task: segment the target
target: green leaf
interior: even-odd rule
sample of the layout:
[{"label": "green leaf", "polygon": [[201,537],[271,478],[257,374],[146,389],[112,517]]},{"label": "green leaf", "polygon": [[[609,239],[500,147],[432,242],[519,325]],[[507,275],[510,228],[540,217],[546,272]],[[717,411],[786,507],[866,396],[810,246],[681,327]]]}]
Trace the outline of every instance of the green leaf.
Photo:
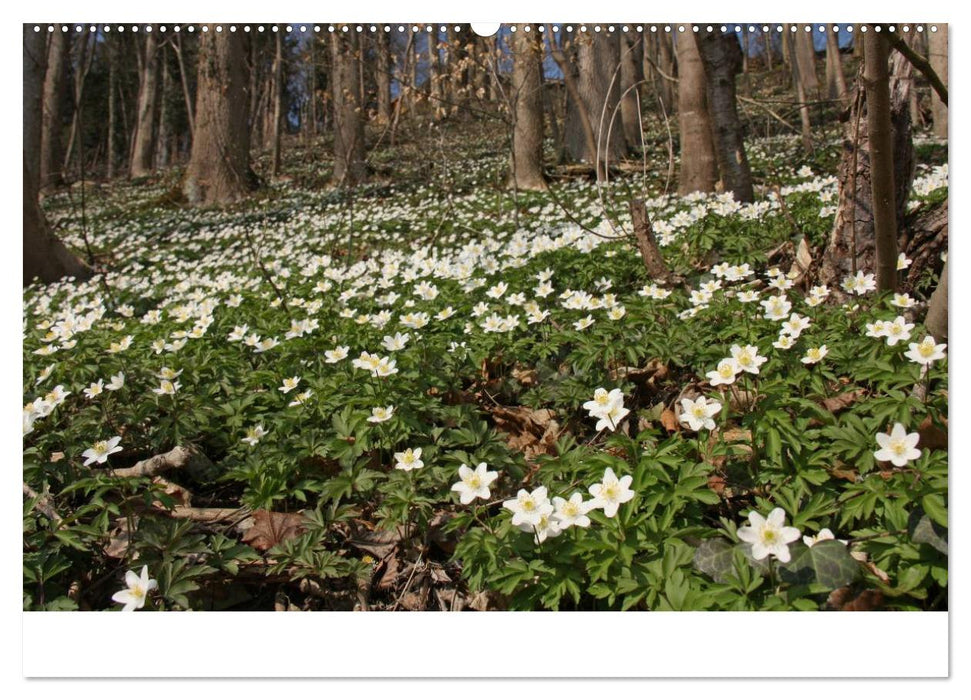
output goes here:
[{"label": "green leaf", "polygon": [[708,575],[718,583],[725,583],[733,568],[733,544],[722,538],[714,538],[705,541],[696,549],[693,559],[694,566],[702,572]]},{"label": "green leaf", "polygon": [[929,516],[918,507],[911,514],[908,520],[908,530],[911,540],[918,544],[927,544],[943,554],[948,556],[947,530],[934,523]]},{"label": "green leaf", "polygon": [[921,501],[924,511],[935,523],[945,528],[948,528],[948,517],[947,506],[943,498],[940,494],[932,493],[924,496]]},{"label": "green leaf", "polygon": [[788,583],[805,584],[816,582],[830,589],[835,589],[853,582],[860,574],[860,564],[851,557],[846,546],[836,540],[824,540],[810,547],[798,542],[790,546],[791,559],[788,563],[779,565],[778,569],[780,578]]}]

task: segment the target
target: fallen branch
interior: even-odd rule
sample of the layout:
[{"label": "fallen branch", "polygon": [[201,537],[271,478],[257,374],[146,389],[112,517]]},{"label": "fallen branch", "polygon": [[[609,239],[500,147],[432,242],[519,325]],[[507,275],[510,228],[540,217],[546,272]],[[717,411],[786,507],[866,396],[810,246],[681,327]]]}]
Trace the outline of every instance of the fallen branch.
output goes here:
[{"label": "fallen branch", "polygon": [[37,494],[26,482],[23,482],[23,494],[29,499],[36,499],[33,508],[38,511],[59,527],[63,520],[51,503],[50,495],[46,493],[42,495]]},{"label": "fallen branch", "polygon": [[212,466],[207,457],[192,447],[177,446],[168,452],[148,458],[137,463],[132,467],[105,471],[112,476],[125,478],[138,477],[154,477],[165,471],[184,468],[194,464],[201,466]]}]

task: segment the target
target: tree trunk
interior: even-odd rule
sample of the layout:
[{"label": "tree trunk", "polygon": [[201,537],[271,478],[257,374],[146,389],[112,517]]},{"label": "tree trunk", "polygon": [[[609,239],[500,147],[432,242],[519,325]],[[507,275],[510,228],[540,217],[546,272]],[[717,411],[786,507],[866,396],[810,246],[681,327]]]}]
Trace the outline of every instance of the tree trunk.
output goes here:
[{"label": "tree trunk", "polygon": [[[566,131],[572,107],[579,122],[587,152],[596,153],[597,145],[595,133],[589,116],[586,111],[575,107],[583,102],[575,73],[575,66],[571,63],[562,49],[557,45],[555,36],[552,30],[552,25],[546,25],[546,35],[550,52],[563,75],[566,99],[564,123],[564,131]],[[596,176],[597,180],[603,180],[606,176],[603,160],[598,160],[595,165]],[[564,136],[563,151],[567,152],[566,136]]]},{"label": "tree trunk", "polygon": [[948,336],[948,265],[946,260],[937,285],[929,300],[927,313],[924,324],[927,329],[937,341],[946,340]]},{"label": "tree trunk", "polygon": [[871,32],[866,38],[864,44],[864,57],[865,63],[864,78],[871,173],[871,188],[873,208],[873,221],[876,252],[877,291],[894,291],[897,286],[897,229],[898,215],[895,201],[893,143],[888,69],[889,47],[887,40],[882,34]]},{"label": "tree trunk", "polygon": [[[622,124],[615,124],[614,128],[610,130],[610,122],[620,98],[620,39],[619,32],[609,33],[605,30],[598,33],[590,32],[576,36],[577,56],[575,79],[580,102],[571,100],[564,129],[566,149],[572,159],[592,164],[601,163],[604,171],[610,161],[616,162],[625,156],[627,151]],[[586,115],[592,128],[597,148],[591,153],[582,124],[581,111]]]},{"label": "tree trunk", "polygon": [[283,31],[277,31],[275,38],[275,54],[273,68],[273,114],[272,137],[272,175],[275,177],[279,175],[281,167],[281,135],[284,116],[283,111]]},{"label": "tree trunk", "polygon": [[202,34],[199,40],[198,72],[195,117],[196,131],[189,163],[183,183],[183,193],[190,203],[196,205],[226,204],[243,199],[255,183],[249,164],[249,127],[248,123],[249,85],[244,36],[240,33],[210,31]]},{"label": "tree trunk", "polygon": [[114,36],[106,36],[105,41],[107,45],[108,55],[109,83],[108,92],[108,113],[107,156],[107,165],[106,176],[109,181],[116,177],[117,110],[118,70],[119,54]]},{"label": "tree trunk", "polygon": [[[873,215],[870,154],[866,95],[858,83],[854,97],[853,106],[846,125],[840,165],[838,171],[839,191],[835,221],[821,262],[820,282],[837,286],[845,277],[858,271],[873,272],[876,268],[876,248]],[[915,167],[909,109],[909,92],[911,84],[911,64],[898,52],[893,53],[890,87],[890,116],[892,127],[892,175],[896,221],[903,220]]]},{"label": "tree trunk", "polygon": [[191,98],[189,84],[186,71],[184,58],[182,53],[181,34],[176,34],[173,41],[169,45],[176,54],[180,75],[180,79],[185,105],[190,137],[194,134],[195,129],[194,122],[194,114],[193,101]]},{"label": "tree trunk", "polygon": [[643,78],[643,36],[621,31],[621,56],[620,89],[623,96],[621,100],[621,117],[624,135],[628,148],[635,148],[640,146],[642,142],[642,128],[639,104]]},{"label": "tree trunk", "polygon": [[718,167],[712,137],[712,127],[707,105],[707,88],[704,69],[695,40],[683,34],[677,44],[677,57],[679,72],[678,95],[678,117],[680,130],[681,166],[679,193],[683,195],[696,191],[713,192],[718,178]]},{"label": "tree trunk", "polygon": [[23,144],[25,187],[29,185],[36,191],[40,181],[40,165],[42,145],[42,137],[43,91],[47,61],[46,35],[40,32],[34,32],[32,28],[25,24],[23,30]]},{"label": "tree trunk", "polygon": [[87,34],[82,34],[77,45],[77,69],[74,76],[73,103],[73,114],[63,161],[62,172],[66,172],[69,168],[78,138],[82,111],[85,81],[93,63],[93,59],[97,44],[93,35],[89,38]]},{"label": "tree trunk", "polygon": [[741,67],[741,51],[734,33],[708,32],[699,32],[695,37],[704,68],[708,92],[708,103],[713,131],[713,138],[721,179],[725,190],[732,192],[736,202],[752,202],[754,197],[751,174],[744,146],[742,128],[737,112],[735,78]]},{"label": "tree trunk", "polygon": [[[804,151],[808,154],[813,152],[812,140],[812,131],[809,108],[807,101],[807,92],[801,72],[805,61],[800,61],[797,53],[798,39],[802,36],[797,34],[797,41],[789,42],[790,60],[790,65],[792,73],[792,81],[799,109],[801,125],[801,133]],[[789,25],[785,25],[787,33]]]},{"label": "tree trunk", "polygon": [[155,149],[156,123],[155,119],[159,85],[158,74],[159,69],[157,31],[145,34],[143,66],[139,81],[138,104],[130,170],[131,178],[142,177],[151,173],[153,168],[153,154]]},{"label": "tree trunk", "polygon": [[826,36],[827,40],[826,55],[826,76],[828,95],[829,99],[837,99],[845,105],[848,92],[836,33],[827,28]]},{"label": "tree trunk", "polygon": [[443,81],[441,73],[441,63],[439,47],[438,27],[434,25],[426,25],[426,55],[428,64],[427,83],[428,97],[431,113],[436,120],[445,116],[447,110],[443,100]]},{"label": "tree trunk", "polygon": [[335,31],[331,35],[332,72],[331,87],[334,121],[334,167],[333,180],[337,186],[352,187],[366,180],[365,144],[361,102],[361,87],[359,83],[359,45],[356,32],[351,31],[345,32]]},{"label": "tree trunk", "polygon": [[[511,115],[513,122],[513,141],[510,186],[517,189],[532,190],[546,190],[546,185],[543,170],[543,103],[542,48],[541,37],[536,25],[519,25],[516,32],[510,35],[510,46],[513,56],[512,78],[509,97]],[[529,32],[523,31],[526,26],[530,28]]]},{"label": "tree trunk", "polygon": [[[675,54],[673,46],[674,38],[673,32],[672,35],[659,34],[657,38],[658,58],[658,66],[665,75],[674,77],[676,73]],[[660,94],[663,103],[664,111],[670,114],[675,103],[674,86],[670,79],[662,77],[659,82]]]},{"label": "tree trunk", "polygon": [[[939,24],[936,32],[930,32],[928,36],[928,50],[931,67],[945,85],[948,85],[948,24]],[[933,132],[936,137],[944,139],[948,138],[948,114],[947,107],[933,90],[931,96],[933,127]]]},{"label": "tree trunk", "polygon": [[376,74],[378,119],[380,124],[387,125],[391,120],[391,79],[392,65],[388,35],[380,27],[376,37],[376,55],[377,59]]},{"label": "tree trunk", "polygon": [[764,47],[764,52],[766,64],[766,69],[771,72],[773,68],[773,57],[774,49],[772,39],[772,35],[771,30],[763,33]]},{"label": "tree trunk", "polygon": [[812,36],[812,32],[806,32],[803,27],[797,26],[794,43],[792,42],[796,52],[796,61],[798,65],[800,81],[807,96],[818,99],[819,91],[819,83],[816,73],[816,55]]},{"label": "tree trunk", "polygon": [[171,87],[171,77],[167,65],[164,61],[160,61],[161,80],[158,100],[157,135],[155,142],[154,162],[158,168],[165,168],[170,164],[171,144],[173,133],[171,121],[171,110],[168,104]]},{"label": "tree trunk", "polygon": [[63,152],[62,148],[63,110],[67,85],[70,39],[70,33],[61,31],[61,25],[54,25],[55,30],[51,36],[48,47],[47,66],[43,87],[43,112],[40,163],[40,187],[42,191],[62,184]]}]

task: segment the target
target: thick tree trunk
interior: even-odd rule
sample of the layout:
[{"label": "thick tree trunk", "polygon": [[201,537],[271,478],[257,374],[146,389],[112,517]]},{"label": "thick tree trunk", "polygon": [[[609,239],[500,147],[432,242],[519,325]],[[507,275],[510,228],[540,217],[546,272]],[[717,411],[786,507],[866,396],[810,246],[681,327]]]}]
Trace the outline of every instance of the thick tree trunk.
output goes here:
[{"label": "thick tree trunk", "polygon": [[827,29],[826,36],[827,40],[826,55],[826,78],[828,95],[829,99],[838,99],[845,105],[848,93],[836,32]]},{"label": "thick tree trunk", "polygon": [[380,123],[387,126],[391,120],[391,79],[392,65],[389,40],[388,36],[381,28],[376,37],[376,49],[377,65],[375,70],[377,90],[377,116]]},{"label": "thick tree trunk", "polygon": [[43,89],[47,64],[47,56],[46,35],[40,32],[34,32],[32,27],[25,24],[23,30],[23,144],[25,187],[30,186],[37,191],[40,180],[40,164],[42,145],[42,121]]},{"label": "thick tree trunk", "polygon": [[[576,105],[584,104],[579,88],[574,64],[570,62],[562,48],[558,46],[551,25],[546,25],[546,35],[550,52],[563,75],[566,99],[564,125],[564,131],[567,131],[572,107],[575,118],[579,120],[586,152],[597,153],[597,140],[590,117],[584,109],[576,109]],[[597,181],[606,178],[606,172],[602,158],[596,162],[595,168]],[[563,150],[566,154],[568,150],[565,135],[564,138]]]},{"label": "thick tree trunk", "polygon": [[359,47],[356,31],[341,32],[336,31],[331,34],[332,74],[331,85],[334,125],[334,183],[339,186],[352,187],[364,181],[367,175],[365,158],[364,127],[361,111],[362,92],[359,82]]},{"label": "thick tree trunk", "polygon": [[735,78],[741,67],[741,51],[736,37],[732,33],[710,32],[702,31],[695,35],[698,49],[703,63],[707,85],[709,113],[712,121],[713,137],[721,180],[726,191],[732,192],[736,202],[751,202],[755,198],[750,170],[744,146],[742,128],[737,112]]},{"label": "thick tree trunk", "polygon": [[[582,34],[576,37],[577,51],[577,66],[574,75],[580,102],[571,101],[565,125],[565,143],[567,152],[572,159],[592,164],[599,162],[605,166],[611,161],[615,163],[626,155],[627,151],[622,125],[617,123],[611,131],[610,121],[620,99],[620,32],[607,32],[605,27],[603,32]],[[588,117],[594,134],[596,150],[590,151],[582,123],[581,111]]]},{"label": "thick tree trunk", "polygon": [[130,170],[131,177],[135,178],[150,174],[153,169],[153,156],[155,149],[156,127],[156,113],[159,83],[158,76],[159,68],[157,31],[145,34],[143,66],[139,81],[138,104]]},{"label": "thick tree trunk", "polygon": [[624,135],[628,148],[636,148],[642,144],[642,129],[639,102],[642,91],[643,71],[643,36],[627,32],[621,32],[621,58],[620,87],[622,96],[621,101],[621,117]]},{"label": "thick tree trunk", "polygon": [[428,65],[427,89],[431,113],[436,120],[445,116],[447,111],[443,98],[444,87],[443,82],[439,44],[438,27],[434,25],[426,25],[426,58]]},{"label": "thick tree trunk", "polygon": [[[509,35],[513,59],[512,78],[509,97],[511,114],[513,121],[513,149],[509,185],[517,189],[532,190],[546,190],[546,185],[543,170],[543,111],[542,48],[541,37],[536,25],[519,25],[516,32]],[[529,26],[530,32],[524,31],[525,26]]]},{"label": "thick tree trunk", "polygon": [[272,175],[275,177],[279,175],[281,167],[281,143],[283,119],[283,35],[283,31],[277,31],[275,39],[275,54],[273,68],[273,91],[272,158]]},{"label": "thick tree trunk", "polygon": [[[820,282],[837,286],[845,277],[858,271],[876,272],[876,246],[874,230],[869,139],[866,97],[858,83],[854,96],[854,102],[845,130],[841,160],[838,172],[839,192],[835,220],[820,267]],[[907,199],[913,179],[915,166],[909,109],[909,92],[911,84],[911,65],[898,51],[893,53],[890,87],[890,116],[892,127],[892,174],[896,220],[901,221],[905,216]]]},{"label": "thick tree trunk", "polygon": [[[948,25],[939,23],[937,31],[928,33],[928,45],[929,61],[932,68],[947,87],[948,81]],[[932,91],[932,107],[933,129],[934,135],[940,138],[948,138],[948,116],[947,107],[936,93]]]},{"label": "thick tree trunk", "polygon": [[930,333],[939,341],[948,339],[948,265],[946,260],[937,285],[929,300],[927,313],[924,324]]},{"label": "thick tree trunk", "polygon": [[712,136],[712,127],[707,105],[707,88],[704,69],[695,40],[683,35],[677,43],[677,57],[679,72],[678,95],[678,117],[680,130],[681,168],[679,191],[682,195],[697,191],[712,192],[718,179],[718,169]]},{"label": "thick tree trunk", "polygon": [[893,145],[888,67],[889,47],[887,40],[880,34],[873,32],[866,37],[864,45],[865,67],[864,78],[871,171],[871,185],[876,253],[876,271],[878,291],[894,291],[897,286],[897,209],[895,201]]},{"label": "thick tree trunk", "polygon": [[40,163],[40,187],[42,191],[60,185],[63,180],[62,173],[63,163],[62,136],[65,98],[67,85],[70,33],[61,31],[61,25],[54,25],[54,31],[51,35],[48,47],[47,67],[43,87],[43,112]]},{"label": "thick tree trunk", "polygon": [[202,34],[199,40],[198,76],[195,115],[196,133],[193,142],[190,160],[183,183],[183,193],[190,204],[201,205],[225,204],[241,200],[253,188],[254,180],[249,164],[249,127],[248,123],[249,85],[244,36],[240,33],[210,31]]}]

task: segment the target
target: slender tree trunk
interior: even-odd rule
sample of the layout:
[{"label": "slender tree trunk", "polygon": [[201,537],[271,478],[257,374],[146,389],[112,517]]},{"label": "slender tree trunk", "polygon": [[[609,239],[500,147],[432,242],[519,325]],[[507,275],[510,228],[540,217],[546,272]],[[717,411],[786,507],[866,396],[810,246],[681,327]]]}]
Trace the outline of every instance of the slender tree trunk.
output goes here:
[{"label": "slender tree trunk", "polygon": [[190,136],[194,134],[195,129],[194,122],[194,103],[192,99],[182,49],[181,38],[181,34],[176,34],[173,41],[169,45],[173,50],[176,55],[180,74],[180,78],[185,105]]},{"label": "slender tree trunk", "polygon": [[864,82],[866,91],[867,119],[871,172],[871,186],[876,254],[877,291],[895,291],[897,284],[897,209],[895,201],[893,143],[888,69],[889,45],[883,34],[873,32],[868,34],[864,42],[864,55],[865,59]]},{"label": "slender tree trunk", "polygon": [[154,162],[158,168],[168,167],[170,160],[171,143],[172,137],[171,112],[168,103],[171,87],[171,76],[165,61],[160,61],[159,69],[161,73],[160,89],[158,101],[157,134],[155,141],[155,151]]},{"label": "slender tree trunk", "polygon": [[[590,117],[585,109],[577,109],[576,105],[583,105],[583,100],[575,73],[575,66],[571,64],[563,50],[557,45],[555,36],[551,29],[551,25],[547,25],[546,34],[550,51],[563,76],[567,101],[566,105],[564,123],[564,132],[567,131],[571,113],[571,107],[575,118],[579,120],[585,146],[585,153],[597,153],[596,137]],[[594,164],[597,179],[602,181],[606,176],[606,171],[603,159],[597,159]],[[566,135],[564,135],[564,151],[570,153]]]},{"label": "slender tree trunk", "polygon": [[[509,39],[513,56],[512,78],[509,97],[511,115],[513,122],[513,141],[510,186],[524,190],[546,190],[546,184],[543,172],[543,91],[542,58],[543,50],[540,34],[536,25],[519,25],[516,32],[511,34]],[[529,32],[524,31],[526,26],[530,28]]]},{"label": "slender tree trunk", "polygon": [[[938,25],[937,31],[928,33],[928,45],[929,61],[932,68],[946,87],[948,83],[948,25],[942,23]],[[948,110],[936,93],[932,91],[931,99],[933,126],[933,134],[942,139],[948,137]]]},{"label": "slender tree trunk", "polygon": [[361,103],[361,87],[359,83],[359,45],[356,32],[351,31],[345,32],[336,31],[331,34],[332,73],[331,85],[334,121],[334,181],[338,186],[352,187],[364,181],[367,175],[365,157],[364,131]]},{"label": "slender tree trunk", "polygon": [[[807,102],[806,81],[803,80],[801,72],[806,61],[799,61],[798,49],[799,39],[803,36],[799,34],[796,41],[789,42],[790,59],[793,87],[795,92],[800,114],[802,143],[806,153],[812,153],[813,149],[812,140],[812,130],[809,107]],[[789,31],[787,24],[785,31]]]},{"label": "slender tree trunk", "polygon": [[139,82],[138,105],[130,171],[132,178],[142,177],[151,173],[153,168],[153,154],[155,149],[156,127],[156,110],[159,83],[158,76],[159,68],[157,31],[145,34],[143,67]]},{"label": "slender tree trunk", "polygon": [[816,73],[816,55],[812,36],[812,32],[806,32],[802,26],[797,26],[797,30],[793,44],[796,51],[796,62],[798,63],[799,75],[805,94],[813,98],[817,98],[819,93],[819,83]]},{"label": "slender tree trunk", "polygon": [[848,93],[836,32],[827,28],[826,69],[826,75],[828,95],[830,99],[838,99],[845,106]]},{"label": "slender tree trunk", "polygon": [[643,76],[643,36],[626,32],[621,32],[621,58],[620,89],[623,96],[621,100],[621,116],[623,131],[628,148],[632,149],[642,145],[642,126],[639,105]]},{"label": "slender tree trunk", "polygon": [[772,35],[771,30],[763,33],[764,47],[764,52],[767,70],[771,72],[773,68],[773,55],[774,51],[772,39]]},{"label": "slender tree trunk", "polygon": [[107,36],[105,40],[108,52],[109,84],[108,93],[108,129],[106,154],[107,166],[106,176],[109,181],[114,179],[116,175],[116,166],[117,116],[118,64],[119,60],[117,43],[114,36]]},{"label": "slender tree trunk", "polygon": [[309,82],[310,102],[309,107],[311,127],[310,134],[315,137],[318,133],[317,90],[317,74],[316,53],[317,35],[313,34],[309,41],[310,69]]},{"label": "slender tree trunk", "polygon": [[272,175],[275,177],[279,175],[281,167],[281,142],[283,119],[283,36],[283,31],[278,31],[275,38],[275,55],[273,67],[273,113],[272,136]]},{"label": "slender tree trunk", "polygon": [[[73,114],[62,168],[62,172],[66,172],[70,166],[78,136],[79,126],[82,110],[85,82],[91,67],[96,46],[92,37],[90,41],[86,34],[82,34],[81,41],[76,43],[78,56],[77,61],[78,68],[74,77],[73,102],[72,106]],[[91,46],[89,51],[89,42]]]},{"label": "slender tree trunk", "polygon": [[376,57],[377,61],[376,72],[378,119],[381,124],[386,125],[391,122],[391,79],[392,65],[388,35],[383,30],[379,30],[376,37]]},{"label": "slender tree trunk", "polygon": [[[657,43],[658,51],[658,66],[665,75],[674,77],[677,73],[675,60],[674,37],[673,32],[671,36],[659,34]],[[675,102],[674,86],[672,81],[662,77],[659,86],[664,109],[668,113],[672,113]]]},{"label": "slender tree trunk", "polygon": [[226,204],[243,199],[255,184],[249,165],[250,136],[248,120],[249,90],[248,70],[246,56],[245,37],[240,33],[209,31],[200,36],[196,104],[196,133],[193,142],[190,160],[183,183],[183,194],[192,205]]},{"label": "slender tree trunk", "polygon": [[742,128],[737,112],[735,78],[741,67],[741,50],[734,34],[714,31],[694,34],[704,68],[708,92],[708,104],[713,130],[713,138],[721,179],[725,190],[732,192],[736,202],[751,202],[755,198],[750,169],[744,145]]},{"label": "slender tree trunk", "polygon": [[42,191],[59,185],[63,182],[62,169],[64,165],[62,146],[63,112],[66,92],[70,47],[70,32],[61,32],[61,25],[55,25],[48,44],[47,68],[43,86],[43,112],[40,159],[40,187]]},{"label": "slender tree trunk", "polygon": [[[580,102],[571,101],[564,130],[567,153],[575,160],[593,164],[599,162],[598,170],[605,170],[610,161],[616,162],[625,156],[627,151],[622,124],[617,124],[610,130],[610,122],[620,98],[620,32],[609,32],[605,30],[598,33],[591,32],[577,37],[577,63],[575,79]],[[581,113],[585,114],[593,130],[596,148],[591,152],[582,122]]]},{"label": "slender tree trunk", "polygon": [[707,87],[704,68],[695,40],[683,34],[677,42],[677,57],[679,72],[678,95],[678,115],[680,131],[681,161],[681,173],[679,191],[682,195],[697,191],[713,192],[718,178],[718,167],[712,137],[712,126],[707,104]]},{"label": "slender tree trunk", "polygon": [[434,25],[426,25],[426,50],[428,65],[428,87],[429,103],[432,115],[436,120],[445,116],[447,110],[443,100],[443,83],[439,47],[438,27]]}]

